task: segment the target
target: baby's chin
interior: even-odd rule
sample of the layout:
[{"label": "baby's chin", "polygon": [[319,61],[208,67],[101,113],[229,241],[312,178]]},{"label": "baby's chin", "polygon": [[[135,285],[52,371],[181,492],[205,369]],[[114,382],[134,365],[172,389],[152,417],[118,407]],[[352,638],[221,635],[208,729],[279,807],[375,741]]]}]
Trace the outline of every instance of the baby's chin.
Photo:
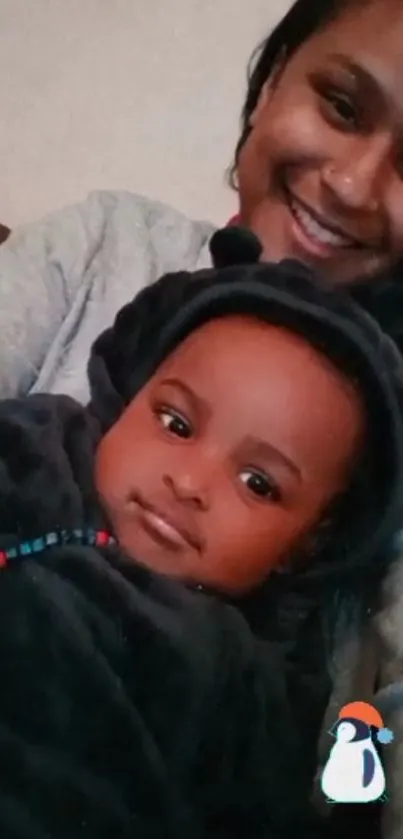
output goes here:
[{"label": "baby's chin", "polygon": [[124,552],[128,560],[153,572],[191,585],[195,584],[197,578],[194,572],[193,562],[184,554],[159,545],[152,545],[148,536],[137,531],[135,535],[131,532],[127,533],[125,529],[114,530],[119,546]]},{"label": "baby's chin", "polygon": [[114,533],[119,546],[124,553],[128,561],[159,575],[180,582],[188,588],[211,593],[223,599],[238,600],[247,597],[260,587],[263,581],[254,579],[235,578],[236,575],[225,573],[225,566],[220,563],[220,568],[216,568],[216,573],[209,573],[209,558],[204,551],[203,556],[191,546],[175,548],[159,543],[146,531],[138,524],[125,518],[123,522],[115,523]]}]

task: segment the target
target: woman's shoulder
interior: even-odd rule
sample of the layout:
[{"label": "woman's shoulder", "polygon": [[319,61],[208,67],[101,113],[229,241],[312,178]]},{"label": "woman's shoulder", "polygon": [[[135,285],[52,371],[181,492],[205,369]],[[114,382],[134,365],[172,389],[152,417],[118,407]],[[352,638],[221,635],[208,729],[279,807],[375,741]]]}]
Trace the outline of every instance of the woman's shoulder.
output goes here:
[{"label": "woman's shoulder", "polygon": [[2,397],[25,394],[31,390],[74,393],[82,400],[86,391],[85,364],[92,341],[113,319],[117,311],[145,286],[155,281],[163,273],[179,270],[194,270],[208,265],[210,258],[208,243],[214,229],[210,223],[193,221],[180,212],[160,202],[128,192],[98,191],[92,193],[82,202],[51,213],[41,220],[17,228],[0,248],[0,393]]},{"label": "woman's shoulder", "polygon": [[203,253],[215,229],[214,225],[207,221],[192,219],[181,211],[161,201],[128,191],[96,191],[89,194],[86,203],[89,213],[99,217],[117,248],[136,245],[141,250],[147,250],[149,258],[153,260],[158,273],[174,270],[187,269],[191,270],[201,267],[200,262],[206,263]]},{"label": "woman's shoulder", "polygon": [[[131,261],[134,268],[140,264],[146,274],[149,268],[152,279],[156,279],[160,273],[177,270],[194,270],[199,267],[205,267],[208,262],[208,242],[215,228],[207,221],[192,220],[182,212],[160,201],[127,191],[92,191],[82,202],[48,213],[42,220],[18,227],[1,248],[0,266],[11,261],[36,262],[39,252],[43,269],[48,267],[49,257],[61,267],[67,290],[76,291],[71,286],[80,286],[82,275],[90,264],[102,262],[121,269]],[[75,279],[76,283],[68,281],[71,273]]]}]

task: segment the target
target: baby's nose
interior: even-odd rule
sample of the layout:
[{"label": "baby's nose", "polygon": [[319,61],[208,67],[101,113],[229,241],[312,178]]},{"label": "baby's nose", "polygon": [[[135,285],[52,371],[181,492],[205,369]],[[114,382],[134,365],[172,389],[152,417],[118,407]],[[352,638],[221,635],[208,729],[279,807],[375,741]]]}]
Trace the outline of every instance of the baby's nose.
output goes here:
[{"label": "baby's nose", "polygon": [[172,492],[177,500],[183,502],[190,504],[194,507],[203,510],[207,510],[209,506],[209,493],[207,477],[203,477],[200,473],[197,473],[184,465],[184,468],[174,473],[164,475],[163,480],[165,484]]}]

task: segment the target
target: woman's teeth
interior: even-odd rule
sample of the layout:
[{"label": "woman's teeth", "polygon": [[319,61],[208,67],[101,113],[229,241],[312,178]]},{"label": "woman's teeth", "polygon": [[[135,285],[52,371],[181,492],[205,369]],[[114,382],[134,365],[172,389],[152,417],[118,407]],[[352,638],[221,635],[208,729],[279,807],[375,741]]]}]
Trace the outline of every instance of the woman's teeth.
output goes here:
[{"label": "woman's teeth", "polygon": [[323,226],[306,210],[297,202],[291,199],[290,204],[291,211],[307,236],[316,241],[320,244],[338,248],[344,248],[354,246],[355,242],[351,239],[340,234],[336,234],[328,228]]}]

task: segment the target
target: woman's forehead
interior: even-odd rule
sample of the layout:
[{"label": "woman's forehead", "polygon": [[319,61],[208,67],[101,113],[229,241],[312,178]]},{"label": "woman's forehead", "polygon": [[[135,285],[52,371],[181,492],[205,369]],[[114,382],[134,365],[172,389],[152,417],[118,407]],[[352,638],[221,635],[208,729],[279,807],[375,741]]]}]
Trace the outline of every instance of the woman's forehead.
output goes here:
[{"label": "woman's forehead", "polygon": [[307,57],[308,53],[313,57],[318,53],[329,56],[343,56],[373,75],[380,85],[390,86],[397,77],[401,81],[403,74],[403,53],[402,49],[403,29],[403,5],[401,0],[367,0],[367,2],[348,4],[345,11],[325,27],[312,36],[301,48]]}]

